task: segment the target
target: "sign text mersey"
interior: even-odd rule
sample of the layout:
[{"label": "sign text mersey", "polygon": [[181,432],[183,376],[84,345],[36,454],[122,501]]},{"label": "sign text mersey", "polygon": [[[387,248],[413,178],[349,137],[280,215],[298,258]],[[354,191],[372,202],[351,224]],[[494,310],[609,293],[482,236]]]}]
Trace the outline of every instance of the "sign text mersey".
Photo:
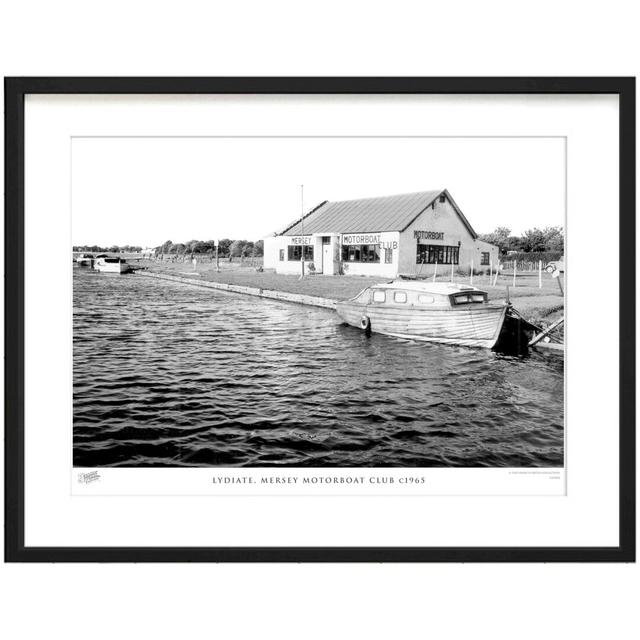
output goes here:
[{"label": "sign text mersey", "polygon": [[292,236],[291,239],[291,243],[295,245],[310,245],[312,242],[312,237],[310,236]]}]

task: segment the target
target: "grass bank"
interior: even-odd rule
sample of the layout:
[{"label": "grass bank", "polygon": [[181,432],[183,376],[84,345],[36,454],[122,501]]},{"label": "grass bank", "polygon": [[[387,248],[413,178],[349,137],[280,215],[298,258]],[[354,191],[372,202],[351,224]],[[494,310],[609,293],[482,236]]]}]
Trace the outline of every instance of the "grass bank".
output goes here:
[{"label": "grass bank", "polygon": [[[164,272],[194,279],[308,295],[340,300],[350,299],[366,287],[379,283],[388,282],[390,278],[383,278],[347,275],[343,276],[332,276],[311,275],[301,279],[295,275],[281,275],[269,270],[260,272],[248,261],[244,263],[238,261],[229,263],[221,260],[219,272],[212,263],[197,263],[195,271],[191,263],[142,261],[138,264],[156,272]],[[487,291],[491,300],[505,300],[508,286],[510,300],[525,318],[539,326],[546,326],[560,317],[564,311],[564,299],[560,292],[557,281],[548,274],[543,272],[542,288],[539,288],[538,273],[517,275],[515,288],[512,276],[499,276],[495,288],[488,275],[474,276],[473,285]],[[469,284],[469,278],[456,275],[453,282]],[[450,275],[441,275],[436,282],[450,282]]]}]

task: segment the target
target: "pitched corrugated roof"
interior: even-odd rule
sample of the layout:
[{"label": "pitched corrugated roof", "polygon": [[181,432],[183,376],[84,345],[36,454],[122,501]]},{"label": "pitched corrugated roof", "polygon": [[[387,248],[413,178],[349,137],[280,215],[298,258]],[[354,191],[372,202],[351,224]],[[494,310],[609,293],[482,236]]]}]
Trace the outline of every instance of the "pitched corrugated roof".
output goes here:
[{"label": "pitched corrugated roof", "polygon": [[323,203],[304,216],[302,220],[298,220],[278,233],[278,235],[296,235],[320,233],[339,233],[403,231],[441,194],[445,193],[472,235],[477,236],[445,189],[405,194]]}]

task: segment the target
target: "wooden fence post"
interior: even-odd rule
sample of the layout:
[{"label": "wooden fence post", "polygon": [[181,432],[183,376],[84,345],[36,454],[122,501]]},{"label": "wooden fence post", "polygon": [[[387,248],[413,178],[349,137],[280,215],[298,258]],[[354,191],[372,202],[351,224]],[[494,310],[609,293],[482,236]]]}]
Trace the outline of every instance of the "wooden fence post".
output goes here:
[{"label": "wooden fence post", "polygon": [[542,260],[539,260],[539,288],[542,288]]},{"label": "wooden fence post", "polygon": [[516,284],[516,278],[517,262],[515,259],[513,262],[513,285],[515,288]]},{"label": "wooden fence post", "polygon": [[434,269],[433,280],[434,284],[436,281],[438,265],[437,257],[436,259],[435,265]]}]

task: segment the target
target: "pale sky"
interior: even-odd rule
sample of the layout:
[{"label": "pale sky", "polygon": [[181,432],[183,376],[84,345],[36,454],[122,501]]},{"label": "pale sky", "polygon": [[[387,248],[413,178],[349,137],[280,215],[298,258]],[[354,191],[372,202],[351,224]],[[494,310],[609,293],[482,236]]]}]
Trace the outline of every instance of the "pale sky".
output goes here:
[{"label": "pale sky", "polygon": [[304,183],[304,207],[307,211],[324,200],[339,200],[447,188],[477,233],[486,233],[505,225],[516,235],[533,226],[565,225],[565,139],[561,138],[115,138],[74,138],[72,144],[72,240],[74,245],[125,245],[157,246],[170,239],[173,243],[221,238],[257,240],[272,233],[301,215],[300,185]]}]

